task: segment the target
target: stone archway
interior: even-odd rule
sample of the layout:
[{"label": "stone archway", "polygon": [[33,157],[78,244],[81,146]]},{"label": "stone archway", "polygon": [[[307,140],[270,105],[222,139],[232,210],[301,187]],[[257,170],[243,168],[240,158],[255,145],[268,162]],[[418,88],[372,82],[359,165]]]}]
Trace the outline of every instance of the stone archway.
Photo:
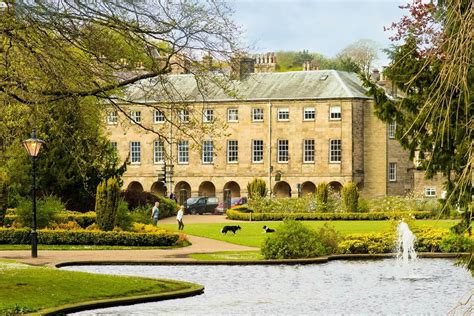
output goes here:
[{"label": "stone archway", "polygon": [[165,184],[166,183],[160,182],[162,181],[157,181],[156,183],[155,181],[151,187],[150,192],[151,192],[159,196],[165,196],[167,192],[167,188]]},{"label": "stone archway", "polygon": [[290,185],[286,182],[285,181],[281,181],[277,183],[276,183],[274,187],[273,194],[274,192],[275,197],[280,198],[287,197],[291,197],[291,189]]},{"label": "stone archway", "polygon": [[328,185],[330,190],[335,193],[340,194],[342,188],[342,184],[340,182],[336,181],[330,181]]},{"label": "stone archway", "polygon": [[231,196],[232,198],[237,197],[241,197],[240,188],[239,184],[234,181],[229,181],[231,182],[227,182],[224,186],[224,190],[230,190],[231,192]]},{"label": "stone archway", "polygon": [[174,189],[174,192],[178,200],[179,205],[183,205],[186,200],[190,197],[191,197],[191,189],[190,184],[184,181],[181,181],[177,183]]},{"label": "stone archway", "polygon": [[215,197],[216,195],[216,191],[215,187],[213,183],[209,181],[205,181],[201,183],[199,187],[199,196]]},{"label": "stone archway", "polygon": [[139,192],[143,192],[144,191],[143,187],[140,182],[136,181],[132,181],[128,186],[127,189],[129,191]]},{"label": "stone archway", "polygon": [[301,187],[301,194],[304,195],[316,193],[316,187],[314,183],[310,181],[307,181],[303,183]]}]

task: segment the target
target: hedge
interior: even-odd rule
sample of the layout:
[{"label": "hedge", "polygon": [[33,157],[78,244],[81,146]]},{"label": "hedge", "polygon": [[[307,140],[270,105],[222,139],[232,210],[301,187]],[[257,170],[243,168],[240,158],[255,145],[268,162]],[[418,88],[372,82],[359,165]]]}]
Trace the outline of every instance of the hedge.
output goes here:
[{"label": "hedge", "polygon": [[410,218],[414,216],[417,219],[428,219],[433,215],[429,212],[379,212],[363,213],[349,212],[327,213],[314,212],[298,213],[245,213],[231,209],[226,212],[228,218],[234,220],[270,221],[278,221],[286,219],[303,220],[387,220],[397,218]]},{"label": "hedge", "polygon": [[[39,244],[56,245],[106,245],[129,246],[172,246],[176,244],[179,238],[179,234],[165,232],[163,233],[145,233],[117,232],[111,231],[107,232],[101,231],[95,231],[77,230],[73,231],[65,230],[39,230],[38,237]],[[29,244],[31,241],[30,230],[26,229],[4,229],[0,228],[0,244]]]},{"label": "hedge", "polygon": [[[70,221],[74,221],[79,224],[82,228],[86,228],[96,222],[96,212],[87,212],[85,213],[68,211],[70,212],[58,213],[56,219],[57,223],[66,223]],[[11,226],[16,219],[17,215],[10,214],[5,216],[4,226],[8,227]]]}]

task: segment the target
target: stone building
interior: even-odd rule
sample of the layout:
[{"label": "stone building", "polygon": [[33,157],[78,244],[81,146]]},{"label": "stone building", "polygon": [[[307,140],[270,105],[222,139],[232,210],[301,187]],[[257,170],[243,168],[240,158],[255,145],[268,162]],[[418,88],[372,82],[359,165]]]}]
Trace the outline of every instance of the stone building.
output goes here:
[{"label": "stone building", "polygon": [[[405,194],[413,189],[413,165],[394,138],[396,125],[382,123],[373,113],[373,104],[355,74],[331,70],[323,70],[279,73],[271,72],[254,72],[255,59],[245,58],[238,67],[234,67],[231,84],[234,94],[230,96],[214,85],[207,85],[205,97],[192,74],[169,75],[167,79],[180,94],[183,102],[171,104],[164,96],[168,96],[154,80],[144,80],[128,89],[126,98],[140,104],[126,103],[129,112],[125,114],[112,110],[107,114],[107,132],[120,157],[130,161],[124,177],[124,187],[131,190],[144,190],[163,194],[166,189],[181,197],[203,195],[221,197],[227,188],[233,196],[247,196],[246,186],[255,176],[264,179],[274,196],[296,196],[314,191],[319,182],[328,182],[336,191],[346,182],[352,181],[358,184],[363,196],[370,197]],[[172,142],[160,140],[157,135],[138,126],[134,120],[151,130],[158,131]],[[182,108],[176,118],[166,109],[170,106]],[[160,178],[165,162],[167,166],[166,185]],[[185,129],[197,125],[201,127],[199,134]],[[184,127],[184,132],[179,132],[176,126]],[[192,139],[198,139],[197,146]]]}]

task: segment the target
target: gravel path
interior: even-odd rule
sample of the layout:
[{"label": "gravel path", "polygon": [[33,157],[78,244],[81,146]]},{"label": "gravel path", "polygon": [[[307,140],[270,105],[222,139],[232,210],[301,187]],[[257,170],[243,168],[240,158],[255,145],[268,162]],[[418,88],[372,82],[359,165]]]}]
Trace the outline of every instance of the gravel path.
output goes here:
[{"label": "gravel path", "polygon": [[[46,250],[42,251],[40,245],[38,251],[38,258],[32,259],[30,250],[0,251],[0,259],[13,259],[25,263],[35,265],[54,265],[61,262],[80,261],[168,261],[193,260],[187,256],[193,253],[209,253],[223,251],[245,251],[258,250],[258,248],[249,247],[232,244],[216,240],[200,237],[187,235],[187,239],[191,241],[192,245],[187,247],[170,249],[140,250]],[[220,215],[188,215],[184,217],[184,223],[229,223],[238,221],[231,221]],[[175,217],[171,217],[160,221],[159,223],[167,224],[176,223]]]}]

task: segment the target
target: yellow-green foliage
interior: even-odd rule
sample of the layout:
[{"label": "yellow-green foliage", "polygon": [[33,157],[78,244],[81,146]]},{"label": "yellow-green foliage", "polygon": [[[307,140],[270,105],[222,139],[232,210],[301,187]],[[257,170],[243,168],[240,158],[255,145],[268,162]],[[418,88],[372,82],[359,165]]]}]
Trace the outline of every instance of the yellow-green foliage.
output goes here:
[{"label": "yellow-green foliage", "polygon": [[8,201],[7,191],[8,193],[7,186],[7,176],[6,172],[0,169],[0,226],[2,226],[4,221],[4,217],[6,213]]},{"label": "yellow-green foliage", "polygon": [[344,185],[342,189],[342,198],[344,210],[350,212],[357,212],[358,210],[358,202],[359,194],[357,186],[355,183],[350,182],[345,184]]},{"label": "yellow-green foliage", "polygon": [[248,194],[250,199],[255,199],[260,197],[264,197],[266,196],[268,191],[266,186],[266,182],[262,179],[258,178],[254,178],[253,181],[247,184],[247,188]]},{"label": "yellow-green foliage", "polygon": [[96,201],[96,207],[97,225],[103,230],[108,231],[113,230],[116,219],[116,214],[119,203],[120,189],[119,182],[117,178],[113,177],[103,181],[99,184],[97,188]]},{"label": "yellow-green foliage", "polygon": [[317,206],[317,210],[323,212],[327,210],[328,197],[329,191],[329,187],[327,183],[323,182],[318,184],[316,194]]}]

